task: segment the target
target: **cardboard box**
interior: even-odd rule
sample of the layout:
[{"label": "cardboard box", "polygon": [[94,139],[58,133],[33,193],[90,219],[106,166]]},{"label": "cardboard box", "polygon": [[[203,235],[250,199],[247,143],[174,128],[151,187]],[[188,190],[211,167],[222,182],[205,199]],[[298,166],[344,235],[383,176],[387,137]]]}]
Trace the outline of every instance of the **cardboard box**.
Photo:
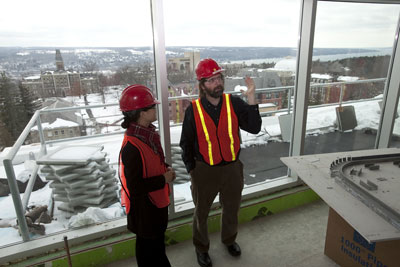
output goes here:
[{"label": "cardboard box", "polygon": [[353,228],[337,213],[330,207],[329,213],[326,237],[325,246],[325,254],[341,266],[389,267],[400,267],[400,240],[384,241],[370,243],[364,238]]}]

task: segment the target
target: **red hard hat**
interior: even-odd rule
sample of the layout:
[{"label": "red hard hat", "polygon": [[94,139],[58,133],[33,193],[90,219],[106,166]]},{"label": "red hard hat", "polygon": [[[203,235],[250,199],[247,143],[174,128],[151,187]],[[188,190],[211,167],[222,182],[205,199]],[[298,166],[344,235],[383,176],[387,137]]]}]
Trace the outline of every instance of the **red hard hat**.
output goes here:
[{"label": "red hard hat", "polygon": [[121,111],[128,111],[135,110],[143,108],[150,106],[154,104],[161,104],[157,99],[155,99],[150,89],[142,85],[136,84],[127,87],[123,91],[119,103]]},{"label": "red hard hat", "polygon": [[197,80],[200,80],[204,78],[208,78],[223,71],[224,71],[217,63],[217,62],[210,58],[208,58],[200,61],[197,66],[196,69]]}]

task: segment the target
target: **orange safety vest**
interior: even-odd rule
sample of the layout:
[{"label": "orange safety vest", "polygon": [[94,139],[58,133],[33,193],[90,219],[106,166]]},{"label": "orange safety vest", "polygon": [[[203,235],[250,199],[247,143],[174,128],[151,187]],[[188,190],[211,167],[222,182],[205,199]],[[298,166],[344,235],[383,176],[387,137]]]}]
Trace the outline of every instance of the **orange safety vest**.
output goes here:
[{"label": "orange safety vest", "polygon": [[[137,138],[132,136],[129,136],[125,134],[124,137],[121,150],[125,147],[128,141],[139,150],[142,159],[143,167],[143,178],[146,178],[164,174],[166,171],[166,165],[160,161],[159,155],[155,154],[153,150],[146,144]],[[170,201],[169,197],[170,191],[169,185],[167,182],[164,187],[164,188],[154,191],[148,193],[149,198],[155,206],[159,208],[163,208],[169,205]],[[130,193],[127,187],[126,179],[124,171],[124,165],[121,159],[121,153],[119,159],[119,172],[122,186],[121,191],[121,205],[125,206],[126,214],[128,214],[130,210]]]},{"label": "orange safety vest", "polygon": [[200,99],[194,100],[192,102],[197,132],[197,136],[199,145],[199,151],[206,163],[212,166],[218,164],[223,160],[227,162],[236,161],[238,153],[240,149],[239,126],[237,117],[232,106],[231,98],[231,94],[223,94],[222,99],[222,106],[218,126],[216,126],[214,122],[204,109],[201,103]]}]

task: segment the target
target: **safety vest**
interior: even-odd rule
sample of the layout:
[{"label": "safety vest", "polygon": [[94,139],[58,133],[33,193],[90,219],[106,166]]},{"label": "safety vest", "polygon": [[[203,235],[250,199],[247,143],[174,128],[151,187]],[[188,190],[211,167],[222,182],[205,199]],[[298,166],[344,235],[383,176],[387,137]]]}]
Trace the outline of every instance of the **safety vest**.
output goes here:
[{"label": "safety vest", "polygon": [[201,103],[200,99],[194,100],[192,102],[196,126],[199,147],[199,151],[206,163],[212,166],[218,164],[223,160],[227,162],[236,161],[240,148],[239,129],[238,120],[233,108],[231,100],[231,95],[227,94],[223,94],[221,111],[218,125],[216,126],[214,122],[204,109]]},{"label": "safety vest", "polygon": [[[153,150],[146,144],[137,138],[132,136],[129,136],[125,134],[122,145],[121,151],[129,141],[133,145],[139,150],[141,157],[143,165],[143,178],[146,179],[146,178],[164,174],[166,172],[166,168],[165,164],[160,161],[159,155],[155,154]],[[155,206],[159,208],[163,208],[169,205],[170,201],[169,197],[170,191],[169,185],[167,182],[164,187],[164,188],[154,191],[148,193],[149,198]],[[126,214],[128,214],[130,209],[130,193],[127,187],[126,179],[124,171],[124,165],[121,159],[121,154],[120,152],[119,161],[119,172],[122,186],[121,191],[121,205],[125,206]]]}]

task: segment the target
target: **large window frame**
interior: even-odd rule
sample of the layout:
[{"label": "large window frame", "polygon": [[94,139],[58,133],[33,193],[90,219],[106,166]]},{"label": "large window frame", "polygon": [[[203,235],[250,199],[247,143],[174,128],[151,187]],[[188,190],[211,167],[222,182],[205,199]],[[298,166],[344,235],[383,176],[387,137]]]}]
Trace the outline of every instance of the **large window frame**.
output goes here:
[{"label": "large window frame", "polygon": [[392,138],[394,125],[397,112],[398,105],[400,93],[400,76],[395,74],[400,73],[400,44],[399,40],[400,28],[400,14],[399,17],[396,32],[396,36],[394,40],[393,49],[389,66],[388,74],[386,82],[385,87],[382,105],[382,113],[377,134],[378,137],[375,144],[375,149],[384,148],[388,148],[390,145],[390,141]]},{"label": "large window frame", "polygon": [[[310,77],[317,3],[324,0],[301,0],[299,35],[294,99],[289,156],[303,155],[307,113],[308,107],[307,102],[310,89]],[[171,163],[171,153],[169,107],[165,45],[163,13],[163,0],[150,0],[153,37],[153,42],[157,95],[161,102],[161,108],[158,109],[159,125],[162,144],[165,150],[167,163]],[[383,99],[382,112],[375,148],[387,148],[391,137],[399,97],[400,77],[393,74],[400,73],[400,45],[398,41],[400,26],[400,18],[396,32]],[[283,177],[245,188],[243,194],[243,200],[267,194],[295,186],[302,183],[295,174],[289,171],[288,176]],[[172,189],[171,204],[169,208],[170,220],[193,212],[193,207],[177,212]],[[347,2],[391,4],[400,4],[400,1],[337,1],[325,0],[333,2]],[[103,231],[115,232],[116,228],[124,227],[125,218],[121,218],[114,226],[103,227]],[[102,236],[103,232],[96,234],[89,230],[87,235]],[[18,217],[23,218],[23,212],[17,212]],[[24,241],[29,241],[28,235],[23,235]],[[23,233],[27,229],[21,229]]]},{"label": "large window frame", "polygon": [[[312,56],[317,4],[319,1],[340,2],[366,3],[389,4],[400,4],[400,1],[354,1],[350,0],[344,1],[322,0],[302,0],[301,25],[299,40],[299,52],[297,60],[297,64],[295,90],[295,105],[292,126],[292,130],[290,156],[295,156],[302,155],[304,151],[304,143],[306,128],[307,108],[308,110],[307,102],[310,86],[309,80],[312,61]],[[389,147],[389,142],[392,135],[392,131],[398,102],[400,81],[398,76],[392,74],[400,72],[400,49],[398,39],[399,35],[400,17],[399,15],[394,41],[390,64],[385,86],[382,108],[382,114],[379,125],[375,148],[385,148]]]},{"label": "large window frame", "polygon": [[[291,130],[289,156],[296,156],[304,154],[304,145],[306,133],[306,126],[310,85],[311,68],[317,6],[318,1],[365,3],[390,4],[400,4],[400,1],[356,1],[350,0],[346,1],[326,0],[301,0],[297,61],[296,68],[296,76],[294,94],[294,103]],[[400,72],[400,51],[398,39],[399,31],[400,15],[399,22],[396,29],[396,33],[385,88],[382,107],[382,115],[378,130],[375,148],[384,148],[389,147],[389,141],[392,135],[392,131],[399,97],[399,92],[400,78],[391,74]],[[245,188],[243,192],[243,200],[270,193],[276,191],[295,186],[301,183],[296,174],[289,170],[288,175],[283,177]],[[165,51],[164,24],[162,18],[162,1],[152,0],[153,20],[154,16],[158,18],[153,25],[153,32],[159,34],[154,36],[154,49],[155,58],[165,59]],[[162,123],[164,128],[161,132],[161,136],[166,150],[171,148],[170,139],[168,107],[168,96],[166,102],[162,100],[163,108],[159,110],[159,117],[164,119]],[[167,94],[167,86],[165,83],[167,75],[166,63],[158,68],[156,66],[157,93],[163,97]],[[171,205],[170,210],[170,218],[175,218],[191,212],[194,208],[180,212],[176,212],[175,205]],[[171,154],[168,154],[166,159],[171,163]],[[218,205],[216,202],[214,206]]]}]

